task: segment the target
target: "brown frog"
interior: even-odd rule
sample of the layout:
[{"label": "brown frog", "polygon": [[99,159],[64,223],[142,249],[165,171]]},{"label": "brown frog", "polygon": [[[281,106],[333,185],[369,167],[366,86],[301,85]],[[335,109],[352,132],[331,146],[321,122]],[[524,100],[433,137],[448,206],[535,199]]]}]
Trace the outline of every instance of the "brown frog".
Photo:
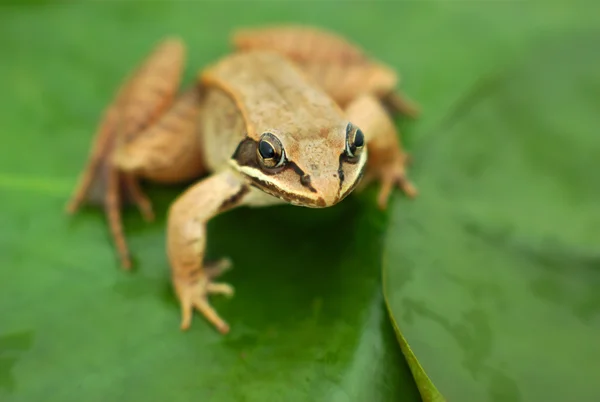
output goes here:
[{"label": "brown frog", "polygon": [[[167,245],[173,284],[181,305],[183,329],[190,327],[193,309],[198,309],[221,333],[228,333],[229,327],[208,302],[208,294],[233,295],[233,287],[213,280],[231,265],[227,258],[212,264],[204,262],[207,222],[217,215],[240,206],[261,207],[283,203],[314,208],[330,207],[340,202],[360,184],[364,176],[381,181],[380,204],[383,208],[393,185],[399,185],[412,197],[417,193],[405,174],[406,158],[384,101],[392,91],[379,92],[371,90],[356,91],[354,99],[336,96],[335,85],[327,84],[316,68],[306,68],[311,60],[301,62],[275,46],[238,46],[238,50],[202,70],[195,86],[178,96],[177,91],[181,79],[185,53],[183,43],[177,39],[164,40],[142,65],[125,81],[101,122],[86,170],[67,210],[74,213],[84,201],[103,205],[124,267],[131,267],[129,252],[125,242],[120,214],[122,202],[128,199],[137,204],[146,220],[153,219],[151,203],[141,190],[138,180],[144,179],[161,183],[173,183],[199,179],[174,201],[168,212]],[[368,61],[362,60],[355,67],[368,70]],[[342,63],[328,65],[341,71]],[[313,67],[324,61],[316,57]]]}]

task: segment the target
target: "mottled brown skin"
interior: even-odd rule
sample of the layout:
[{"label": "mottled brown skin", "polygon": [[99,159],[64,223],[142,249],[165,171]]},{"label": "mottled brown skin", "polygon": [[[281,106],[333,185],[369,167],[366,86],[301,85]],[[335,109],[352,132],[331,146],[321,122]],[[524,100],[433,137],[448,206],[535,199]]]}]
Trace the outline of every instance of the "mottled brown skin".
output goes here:
[{"label": "mottled brown skin", "polygon": [[330,96],[343,107],[353,100],[363,95],[371,95],[380,99],[383,104],[394,113],[400,113],[416,119],[419,113],[419,107],[398,92],[399,79],[396,72],[384,64],[368,56],[362,48],[337,34],[326,29],[302,25],[275,25],[266,27],[240,29],[232,35],[231,41],[236,51],[273,50],[292,60],[321,85]]},{"label": "mottled brown skin", "polygon": [[[130,141],[114,151],[113,162],[123,170],[143,178],[159,183],[174,183],[185,182],[198,177],[201,173],[205,172],[202,155],[200,151],[200,142],[198,122],[201,98],[200,91],[196,88],[192,88],[177,98],[169,110],[163,114],[151,125]],[[178,161],[174,165],[173,161]]]},{"label": "mottled brown skin", "polygon": [[111,155],[119,148],[134,140],[162,114],[171,103],[178,89],[184,62],[184,47],[178,39],[166,39],[155,50],[120,87],[114,100],[105,113],[98,129],[90,154],[87,166],[67,207],[68,213],[75,213],[83,203],[103,204],[113,238],[120,256],[122,266],[128,269],[131,265],[130,254],[124,238],[120,209],[124,196],[135,202],[147,221],[154,219],[151,203],[143,193],[135,177],[119,169],[111,162]]},{"label": "mottled brown skin", "polygon": [[[417,190],[406,176],[406,168],[409,157],[402,149],[396,127],[392,120],[393,115],[399,113],[416,119],[419,113],[419,107],[397,91],[399,80],[397,73],[386,65],[368,56],[362,48],[337,34],[322,28],[300,25],[282,25],[266,27],[241,29],[234,33],[231,40],[236,51],[273,50],[291,59],[312,79],[316,82],[342,107],[349,111],[350,116],[358,115],[360,120],[359,126],[366,132],[380,134],[375,144],[369,144],[369,171],[365,183],[372,181],[376,173],[382,185],[378,199],[378,206],[385,210],[392,187],[398,184],[410,198],[417,196]],[[367,126],[374,128],[367,130]]]},{"label": "mottled brown skin", "polygon": [[[379,179],[383,181],[380,203],[383,208],[393,185],[398,185],[414,196],[415,190],[405,176],[404,159],[393,123],[376,95],[362,93],[344,103],[336,102],[319,82],[299,65],[275,51],[244,51],[227,56],[202,71],[197,85],[174,99],[175,85],[181,78],[170,75],[177,69],[181,75],[182,43],[171,40],[159,45],[157,51],[137,74],[146,77],[131,80],[122,87],[121,94],[109,109],[98,133],[88,168],[70,209],[80,204],[95,184],[101,186],[106,209],[113,232],[125,268],[130,265],[118,214],[121,199],[118,185],[107,184],[107,172],[124,183],[128,194],[151,211],[150,205],[137,185],[138,178],[165,183],[179,182],[210,174],[186,190],[170,207],[168,215],[167,251],[170,263],[173,284],[181,305],[182,329],[190,327],[193,310],[198,310],[222,333],[228,333],[229,326],[208,303],[208,294],[233,295],[233,287],[213,280],[231,265],[226,259],[210,264],[204,261],[207,222],[215,216],[240,206],[259,207],[284,203],[315,208],[329,207],[341,201],[357,187],[365,173],[368,180]],[[173,63],[156,62],[168,48],[176,55]],[[265,157],[259,149],[266,142],[274,145],[274,157]],[[149,85],[146,99],[141,94],[143,88],[135,82]],[[142,99],[153,100],[143,107]],[[364,145],[358,141],[364,131]]]},{"label": "mottled brown skin", "polygon": [[275,25],[256,29],[240,29],[232,35],[232,42],[237,49],[244,50],[260,50],[269,49],[285,55],[295,61],[312,63],[317,62],[354,63],[369,63],[368,57],[365,52],[359,47],[338,34],[318,28],[304,25],[289,25]]},{"label": "mottled brown skin", "polygon": [[[355,169],[345,170],[346,182],[341,187],[337,177],[340,166],[339,157],[345,146],[345,131],[348,121],[342,109],[314,83],[306,79],[304,74],[281,56],[273,52],[256,51],[242,54],[233,54],[203,72],[201,78],[202,85],[222,91],[230,97],[239,111],[239,118],[243,119],[245,136],[241,138],[234,138],[223,156],[229,159],[232,151],[245,139],[251,158],[244,157],[240,149],[234,153],[232,162],[236,169],[243,171],[252,170],[252,184],[267,192],[271,191],[264,186],[265,182],[278,187],[272,195],[287,202],[317,207],[334,205],[343,196],[348,184],[357,180],[360,172]],[[256,160],[256,146],[263,132],[275,133],[283,145],[290,163],[273,175],[260,169]],[[223,108],[215,109],[206,113],[205,121],[222,112]],[[205,135],[215,139],[220,135],[221,130],[213,134],[204,128]],[[298,180],[298,176],[306,176],[305,181],[310,180],[311,186]],[[296,201],[297,197],[303,197],[302,201]]]}]

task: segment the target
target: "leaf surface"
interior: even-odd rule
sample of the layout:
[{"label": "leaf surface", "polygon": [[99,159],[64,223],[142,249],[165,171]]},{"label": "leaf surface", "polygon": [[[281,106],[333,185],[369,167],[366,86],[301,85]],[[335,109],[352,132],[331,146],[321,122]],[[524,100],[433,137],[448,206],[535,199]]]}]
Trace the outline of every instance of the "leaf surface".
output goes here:
[{"label": "leaf surface", "polygon": [[507,401],[594,401],[600,398],[596,377],[600,369],[600,253],[600,189],[596,165],[600,151],[600,138],[597,134],[597,111],[600,106],[600,45],[598,31],[584,31],[541,42],[521,60],[476,85],[427,140],[415,145],[415,159],[419,161],[414,173],[421,188],[420,202],[396,204],[386,245],[386,271],[385,292],[396,324],[422,365],[412,367],[420,377],[423,391],[430,380],[448,400]]}]

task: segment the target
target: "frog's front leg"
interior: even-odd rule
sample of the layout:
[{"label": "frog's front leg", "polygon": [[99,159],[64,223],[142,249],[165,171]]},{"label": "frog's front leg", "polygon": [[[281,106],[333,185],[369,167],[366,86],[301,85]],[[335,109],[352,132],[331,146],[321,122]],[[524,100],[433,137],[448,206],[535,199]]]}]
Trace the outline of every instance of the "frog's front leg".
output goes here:
[{"label": "frog's front leg", "polygon": [[206,226],[208,221],[215,216],[241,204],[250,191],[249,186],[231,171],[225,170],[201,181],[184,192],[172,205],[168,214],[167,249],[171,267],[173,284],[181,305],[182,318],[181,329],[187,329],[190,325],[194,308],[201,312],[223,335],[229,331],[229,326],[209,304],[208,295],[212,293],[228,295],[233,295],[233,288],[227,284],[213,282],[213,279],[228,267],[228,261],[224,260],[214,266],[208,266],[204,261],[206,242]]},{"label": "frog's front leg", "polygon": [[349,104],[346,109],[346,113],[351,121],[363,130],[367,140],[368,158],[366,174],[361,184],[362,188],[371,181],[378,180],[382,183],[378,197],[378,204],[381,209],[386,209],[389,196],[394,186],[399,186],[411,199],[417,195],[417,190],[407,176],[406,168],[408,160],[408,156],[403,149],[394,123],[387,112],[378,99],[371,96],[366,95],[358,98]]}]

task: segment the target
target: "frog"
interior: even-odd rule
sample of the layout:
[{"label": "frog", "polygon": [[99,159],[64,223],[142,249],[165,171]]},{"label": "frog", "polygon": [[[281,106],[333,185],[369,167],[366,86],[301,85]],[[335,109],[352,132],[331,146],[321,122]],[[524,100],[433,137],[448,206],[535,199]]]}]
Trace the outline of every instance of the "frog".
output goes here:
[{"label": "frog", "polygon": [[[239,28],[230,33],[230,42],[234,51],[263,50],[273,50],[291,60],[322,87],[343,109],[347,107],[363,95],[369,95],[368,99],[363,97],[363,106],[374,115],[370,118],[384,125],[378,130],[395,131],[381,109],[364,103],[378,100],[392,118],[401,115],[414,120],[420,116],[420,106],[399,89],[401,80],[399,74],[387,64],[371,55],[358,44],[332,30],[317,26],[288,23]],[[380,156],[375,164],[380,167],[385,165],[382,160],[382,155],[388,155],[388,161],[394,160],[395,166],[390,166],[383,170],[379,169],[378,173],[387,175],[379,194],[377,203],[380,209],[385,210],[394,183],[400,186],[404,193],[411,198],[415,198],[418,192],[414,185],[407,179],[403,170],[410,162],[410,155],[402,150],[401,135],[396,132],[397,144],[391,144],[386,141],[375,140],[369,145],[371,149],[390,146],[401,151],[396,156],[379,148],[377,152]],[[377,169],[371,168],[358,189],[364,188],[378,176],[373,174]],[[357,111],[360,103],[356,102],[351,110]]]},{"label": "frog", "polygon": [[221,335],[230,332],[229,325],[212,306],[209,300],[210,295],[234,296],[234,287],[216,280],[233,265],[228,258],[210,262],[205,260],[208,221],[239,207],[265,207],[283,204],[312,208],[328,208],[339,204],[369,176],[380,181],[386,198],[389,187],[413,188],[405,169],[406,160],[391,116],[376,96],[364,92],[343,106],[327,93],[323,86],[289,57],[275,49],[249,49],[231,52],[201,69],[192,85],[179,93],[185,59],[185,45],[179,37],[169,37],[159,43],[143,63],[124,80],[100,121],[85,169],[67,206],[67,212],[74,213],[85,203],[103,206],[123,269],[131,269],[131,260],[121,220],[121,209],[127,201],[136,204],[147,221],[155,219],[152,204],[140,185],[142,180],[166,184],[191,182],[168,208],[166,251],[170,267],[172,285],[181,308],[180,329],[190,329],[194,311],[199,312]]}]

